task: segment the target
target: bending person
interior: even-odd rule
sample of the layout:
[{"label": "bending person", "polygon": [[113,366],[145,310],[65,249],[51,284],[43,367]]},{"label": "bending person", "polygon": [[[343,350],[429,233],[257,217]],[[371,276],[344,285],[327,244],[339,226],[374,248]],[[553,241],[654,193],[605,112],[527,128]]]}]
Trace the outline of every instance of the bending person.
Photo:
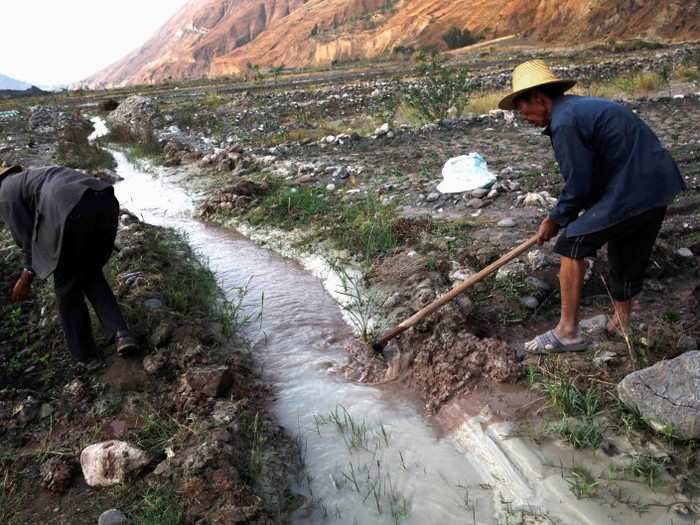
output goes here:
[{"label": "bending person", "polygon": [[24,267],[12,291],[13,300],[20,301],[27,298],[34,276],[44,279],[53,274],[58,311],[69,350],[76,360],[86,362],[99,356],[93,337],[89,314],[84,298],[90,301],[108,339],[114,338],[118,354],[123,354],[136,348],[136,344],[128,329],[115,297],[104,277],[102,269],[112,253],[118,224],[119,205],[110,184],[65,167],[49,167],[25,170],[16,166],[8,168],[0,168],[0,216],[7,225],[24,255]]},{"label": "bending person", "polygon": [[501,109],[515,110],[528,122],[541,127],[550,138],[564,183],[557,205],[542,222],[538,231],[540,244],[550,240],[561,230],[553,250],[560,255],[561,316],[557,326],[528,342],[525,349],[534,353],[543,353],[584,350],[588,345],[579,333],[579,310],[585,270],[584,257],[593,257],[606,243],[610,268],[610,290],[614,303],[614,315],[608,326],[609,331],[628,332],[633,298],[641,291],[646,268],[668,205],[686,186],[672,157],[648,126],[631,110],[619,104],[599,98],[564,95],[576,82],[557,79],[542,60],[534,60],[519,65],[513,72],[513,91],[499,103]]}]

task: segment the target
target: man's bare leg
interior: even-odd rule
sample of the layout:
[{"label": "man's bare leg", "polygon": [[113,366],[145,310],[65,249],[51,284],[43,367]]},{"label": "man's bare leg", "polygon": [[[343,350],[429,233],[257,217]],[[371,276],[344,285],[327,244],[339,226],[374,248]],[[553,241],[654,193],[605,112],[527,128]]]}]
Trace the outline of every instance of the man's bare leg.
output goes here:
[{"label": "man's bare leg", "polygon": [[[580,342],[579,331],[579,310],[586,266],[584,259],[577,259],[561,256],[560,261],[561,314],[559,323],[554,330],[557,339],[564,344]],[[530,351],[537,351],[537,343],[534,339],[526,343],[526,349]]]},{"label": "man's bare leg", "polygon": [[608,323],[607,328],[608,332],[613,334],[618,333],[624,336],[624,335],[629,334],[630,322],[630,318],[632,307],[632,299],[625,301],[613,301],[614,309],[613,315]]}]

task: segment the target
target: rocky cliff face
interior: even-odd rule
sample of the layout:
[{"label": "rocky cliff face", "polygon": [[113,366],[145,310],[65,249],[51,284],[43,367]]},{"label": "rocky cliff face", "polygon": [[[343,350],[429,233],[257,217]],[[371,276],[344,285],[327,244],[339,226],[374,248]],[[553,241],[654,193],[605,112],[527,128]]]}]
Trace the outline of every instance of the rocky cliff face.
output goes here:
[{"label": "rocky cliff face", "polygon": [[433,0],[191,0],[160,29],[143,47],[85,81],[84,86],[97,87],[156,82],[240,73],[251,63],[267,66],[303,66],[328,64],[332,61],[374,57],[399,46],[445,46],[441,36],[454,25],[491,38],[520,32],[534,41],[566,43],[610,37],[646,37],[685,38],[700,35],[700,2],[679,0],[656,2],[649,0]]}]

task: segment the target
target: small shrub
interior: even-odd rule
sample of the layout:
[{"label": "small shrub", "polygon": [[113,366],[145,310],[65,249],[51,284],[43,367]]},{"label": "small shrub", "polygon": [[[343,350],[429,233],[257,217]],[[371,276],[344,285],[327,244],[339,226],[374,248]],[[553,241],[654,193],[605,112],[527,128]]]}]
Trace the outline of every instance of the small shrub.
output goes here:
[{"label": "small shrub", "polygon": [[114,111],[119,106],[119,102],[113,99],[108,99],[101,102],[100,101],[99,108],[100,112],[104,112],[108,113]]},{"label": "small shrub", "polygon": [[446,118],[451,110],[455,111],[457,115],[461,115],[469,99],[469,94],[472,88],[472,83],[466,68],[450,69],[444,65],[444,61],[438,55],[433,53],[426,58],[423,53],[419,58],[418,68],[420,80],[416,83],[402,85],[401,92],[403,102],[417,113],[423,121],[429,122]]},{"label": "small shrub", "polygon": [[89,142],[88,137],[91,131],[91,127],[79,125],[65,127],[60,134],[56,150],[57,160],[59,164],[76,169],[94,170],[103,169],[113,169],[116,165],[112,155],[98,146]]},{"label": "small shrub", "polygon": [[441,37],[447,45],[449,49],[457,49],[469,45],[474,44],[477,40],[470,32],[467,28],[463,30],[455,26],[453,26]]}]

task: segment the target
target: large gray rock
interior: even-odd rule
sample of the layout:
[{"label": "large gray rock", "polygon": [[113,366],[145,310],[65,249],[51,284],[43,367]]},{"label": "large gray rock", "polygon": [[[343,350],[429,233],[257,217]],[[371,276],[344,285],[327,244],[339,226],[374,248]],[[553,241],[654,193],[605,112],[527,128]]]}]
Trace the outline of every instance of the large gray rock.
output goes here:
[{"label": "large gray rock", "polygon": [[700,350],[683,354],[672,360],[660,362],[651,367],[631,373],[620,382],[617,388],[619,397],[627,405],[636,408],[655,428],[660,429],[671,426],[674,436],[684,439],[700,439]]},{"label": "large gray rock", "polygon": [[142,450],[124,441],[111,440],[86,447],[81,453],[80,461],[83,474],[88,485],[92,487],[105,487],[123,483],[129,473],[139,470],[149,462],[147,454]]},{"label": "large gray rock", "polygon": [[163,120],[157,103],[151,98],[138,95],[134,95],[124,100],[113,112],[108,115],[107,120],[113,131],[119,134],[126,135],[124,138],[140,139],[148,140],[152,137],[154,130],[162,126]]}]

